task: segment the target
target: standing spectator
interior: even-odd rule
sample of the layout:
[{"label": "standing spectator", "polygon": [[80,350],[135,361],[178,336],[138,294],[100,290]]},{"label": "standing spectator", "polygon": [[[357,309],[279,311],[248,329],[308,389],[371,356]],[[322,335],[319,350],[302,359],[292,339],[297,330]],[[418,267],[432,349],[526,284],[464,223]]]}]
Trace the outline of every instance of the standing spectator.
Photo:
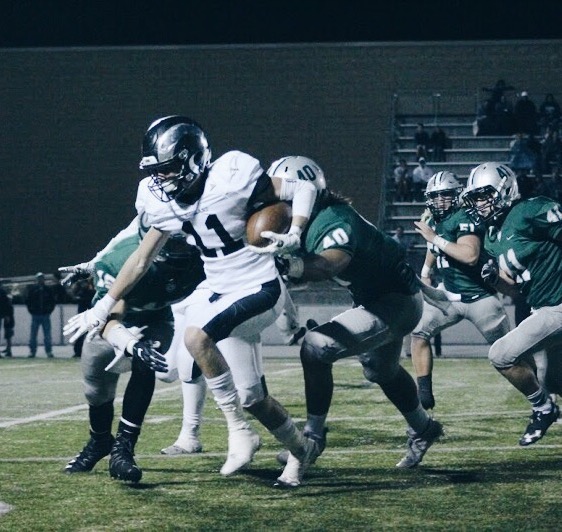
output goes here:
[{"label": "standing spectator", "polygon": [[537,134],[538,130],[538,115],[535,103],[530,99],[527,91],[522,91],[514,106],[514,110],[513,111],[514,115],[516,132],[520,132],[528,134]]},{"label": "standing spectator", "polygon": [[428,150],[430,143],[430,139],[429,135],[426,130],[423,123],[418,123],[414,136],[414,140],[416,145],[416,157],[418,158],[427,156]]},{"label": "standing spectator", "polygon": [[542,131],[549,127],[554,130],[554,129],[558,130],[560,124],[561,112],[560,106],[554,97],[552,93],[547,93],[539,108],[539,125]]},{"label": "standing spectator", "polygon": [[446,157],[445,150],[451,148],[451,142],[445,131],[443,130],[441,126],[437,126],[431,135],[430,140],[430,144],[432,152],[432,160],[438,162],[446,162]]},{"label": "standing spectator", "polygon": [[491,134],[500,135],[511,135],[516,129],[513,104],[512,106],[511,102],[503,94],[495,105],[492,116],[492,130]]},{"label": "standing spectator", "polygon": [[2,352],[6,358],[12,357],[11,344],[14,331],[14,311],[12,302],[6,291],[0,285],[0,325],[2,320],[4,324],[4,335],[6,342],[6,347]]},{"label": "standing spectator", "polygon": [[399,165],[394,169],[395,191],[395,197],[396,201],[412,201],[412,178],[405,159],[399,159]]},{"label": "standing spectator", "polygon": [[37,339],[39,327],[43,327],[44,343],[45,351],[48,358],[53,358],[52,348],[51,325],[51,315],[56,305],[56,297],[53,289],[45,284],[45,275],[39,271],[36,275],[36,284],[30,287],[26,299],[26,305],[32,319],[29,344],[30,350],[29,358],[35,358],[37,349]]},{"label": "standing spectator", "polygon": [[414,169],[412,174],[413,178],[413,189],[414,201],[422,201],[425,190],[428,182],[434,172],[433,169],[426,164],[426,160],[424,157],[420,157],[418,161],[418,166]]},{"label": "standing spectator", "polygon": [[[96,292],[93,285],[92,277],[87,277],[89,278],[79,280],[72,287],[72,295],[77,303],[77,312],[80,313],[85,311],[91,307],[92,300]],[[80,358],[85,337],[85,335],[83,335],[76,340],[73,346],[73,351],[74,353],[73,358]]]}]

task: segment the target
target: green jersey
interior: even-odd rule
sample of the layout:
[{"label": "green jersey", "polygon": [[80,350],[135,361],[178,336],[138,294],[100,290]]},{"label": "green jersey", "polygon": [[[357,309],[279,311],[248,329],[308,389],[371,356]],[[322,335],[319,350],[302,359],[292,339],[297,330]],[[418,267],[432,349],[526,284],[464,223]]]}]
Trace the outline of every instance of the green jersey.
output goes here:
[{"label": "green jersey", "polygon": [[[124,321],[139,323],[171,317],[170,305],[186,298],[204,278],[202,262],[198,253],[194,251],[193,257],[185,260],[165,260],[160,256],[153,262],[148,271],[134,287],[124,298],[127,304],[127,313]],[[94,278],[96,293],[94,300],[100,299],[106,294],[126,260],[139,247],[140,239],[138,235],[132,235],[118,242],[96,261]]]},{"label": "green jersey", "polygon": [[555,306],[562,303],[562,244],[557,240],[562,232],[562,212],[559,203],[545,197],[537,197],[517,202],[504,217],[500,227],[490,226],[485,241],[486,250],[498,261],[499,267],[517,282],[519,289],[531,307]]},{"label": "green jersey", "polygon": [[351,261],[344,271],[334,280],[340,284],[347,287],[356,305],[366,305],[378,299],[381,295],[394,292],[413,294],[419,290],[415,282],[415,274],[405,262],[405,252],[404,248],[361,216],[349,204],[335,204],[322,209],[309,225],[304,238],[304,245],[307,252],[317,254],[329,249],[339,249],[351,255]]},{"label": "green jersey", "polygon": [[[462,302],[468,303],[495,293],[481,278],[481,269],[487,258],[483,248],[478,263],[475,267],[467,265],[451,257],[431,243],[427,243],[428,248],[436,259],[436,265],[446,290],[451,293],[459,296]],[[452,242],[456,242],[460,238],[467,235],[474,235],[483,240],[485,232],[485,228],[472,222],[464,209],[457,209],[450,213],[442,220],[436,223],[431,217],[428,223],[438,235]]]}]

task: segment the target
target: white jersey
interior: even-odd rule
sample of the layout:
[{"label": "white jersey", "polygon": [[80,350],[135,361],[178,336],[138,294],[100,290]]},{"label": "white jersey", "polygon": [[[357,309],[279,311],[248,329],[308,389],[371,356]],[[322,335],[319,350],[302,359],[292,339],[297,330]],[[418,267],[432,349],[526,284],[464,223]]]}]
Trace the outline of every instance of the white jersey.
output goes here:
[{"label": "white jersey", "polygon": [[148,188],[150,178],[145,178],[140,182],[135,205],[139,213],[145,213],[144,221],[159,230],[173,232],[182,231],[188,235],[187,239],[189,243],[197,246],[201,252],[208,284],[212,291],[219,294],[224,294],[244,288],[251,288],[272,280],[278,275],[273,256],[269,254],[256,254],[249,249],[246,234],[246,220],[249,200],[259,177],[263,172],[259,161],[247,154],[237,151],[230,151],[219,158],[209,167],[209,172],[201,198],[192,205],[180,206],[176,201],[164,202],[157,199]]}]

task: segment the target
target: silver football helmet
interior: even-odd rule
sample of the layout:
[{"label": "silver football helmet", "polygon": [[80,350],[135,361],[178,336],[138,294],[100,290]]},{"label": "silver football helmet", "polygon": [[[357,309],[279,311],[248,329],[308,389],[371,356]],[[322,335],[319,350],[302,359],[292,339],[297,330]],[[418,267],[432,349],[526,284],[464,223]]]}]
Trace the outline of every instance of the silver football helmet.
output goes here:
[{"label": "silver football helmet", "polygon": [[429,209],[435,221],[439,221],[445,218],[459,203],[459,198],[463,188],[454,173],[447,171],[440,171],[433,175],[428,182],[425,193],[426,205]]},{"label": "silver football helmet", "polygon": [[286,156],[273,162],[266,173],[271,177],[276,177],[290,179],[296,179],[310,181],[316,188],[318,192],[322,192],[327,188],[324,173],[317,163],[308,157],[300,156]]},{"label": "silver football helmet", "polygon": [[481,223],[497,218],[499,214],[509,208],[520,196],[515,173],[505,164],[493,162],[486,162],[474,168],[471,172],[462,198],[466,205],[469,216],[477,223]]},{"label": "silver football helmet", "polygon": [[160,201],[167,202],[174,199],[183,203],[191,203],[199,197],[202,190],[202,185],[206,176],[206,170],[210,163],[211,151],[205,133],[199,124],[187,117],[173,115],[158,119],[150,125],[143,139],[142,156],[139,167],[143,172],[151,176],[149,187],[151,191]]}]

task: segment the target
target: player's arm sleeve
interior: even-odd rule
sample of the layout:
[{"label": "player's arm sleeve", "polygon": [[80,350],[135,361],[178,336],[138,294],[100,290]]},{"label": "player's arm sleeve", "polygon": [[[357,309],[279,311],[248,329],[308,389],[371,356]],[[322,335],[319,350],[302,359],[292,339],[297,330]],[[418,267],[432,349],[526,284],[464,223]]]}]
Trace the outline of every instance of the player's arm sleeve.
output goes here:
[{"label": "player's arm sleeve", "polygon": [[539,239],[544,238],[558,242],[562,242],[562,209],[559,203],[553,201],[549,201],[544,203],[538,211],[529,217],[529,226],[533,227],[534,237]]}]

